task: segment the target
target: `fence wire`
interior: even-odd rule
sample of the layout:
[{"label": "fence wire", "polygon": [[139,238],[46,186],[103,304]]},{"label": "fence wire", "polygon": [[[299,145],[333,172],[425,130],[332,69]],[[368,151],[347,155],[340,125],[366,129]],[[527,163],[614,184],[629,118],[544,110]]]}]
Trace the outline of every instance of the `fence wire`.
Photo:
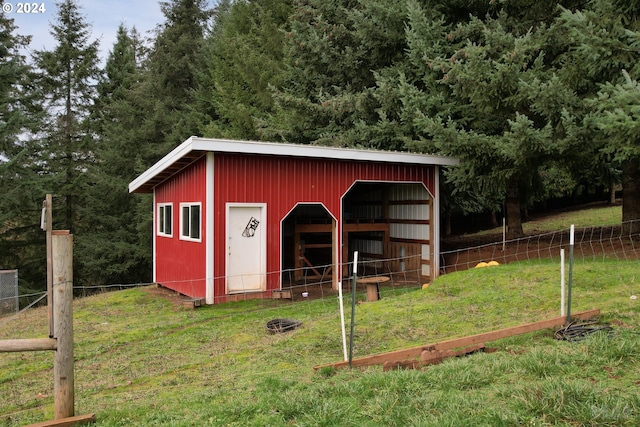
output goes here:
[{"label": "fence wire", "polygon": [[18,273],[18,270],[0,270],[0,316],[2,316],[17,313],[19,309]]},{"label": "fence wire", "polygon": [[[490,243],[473,247],[442,251],[440,255],[441,259],[440,268],[442,274],[469,269],[482,262],[496,261],[502,264],[518,261],[545,260],[560,260],[560,249],[568,249],[570,242],[570,228],[516,239]],[[574,231],[574,259],[579,260],[636,260],[640,259],[640,221],[632,221],[613,226],[600,226],[576,227]]]},{"label": "fence wire", "polygon": [[[530,236],[440,252],[440,274],[444,274],[469,269],[482,262],[496,261],[503,264],[519,261],[544,260],[560,260],[560,249],[568,249],[570,228]],[[334,285],[331,273],[332,264],[296,269],[287,269],[267,273],[267,281],[280,283],[279,290],[286,291],[283,299],[274,299],[271,291],[243,292],[232,294],[213,295],[213,303],[218,304],[259,299],[264,301],[265,310],[294,301],[308,301],[319,299],[334,302],[338,292]],[[579,227],[575,229],[574,260],[640,260],[640,220],[611,226]],[[426,279],[421,273],[423,261],[419,255],[387,259],[363,258],[359,261],[358,277],[385,276],[391,279],[380,286],[380,295],[384,297],[412,291],[422,286]],[[206,282],[223,283],[215,288],[223,288],[228,276],[217,276],[212,278],[203,277],[194,279],[162,282],[160,286],[186,299],[186,295],[198,295]],[[74,293],[77,298],[104,292],[159,285],[143,282],[87,286],[74,286]],[[341,279],[344,295],[352,291],[351,269],[352,262],[340,265],[338,274]],[[29,304],[24,310],[42,301],[46,294],[36,293],[27,295],[20,295],[19,299],[29,297]],[[365,285],[356,284],[356,291],[365,293]],[[180,292],[169,290],[180,288]],[[2,296],[0,305],[6,300]]]}]

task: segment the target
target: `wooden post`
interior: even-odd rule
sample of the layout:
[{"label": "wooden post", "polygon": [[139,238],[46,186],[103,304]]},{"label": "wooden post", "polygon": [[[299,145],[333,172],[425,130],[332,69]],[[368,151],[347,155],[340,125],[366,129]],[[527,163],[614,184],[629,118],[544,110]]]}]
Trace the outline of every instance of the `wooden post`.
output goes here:
[{"label": "wooden post", "polygon": [[74,363],[73,340],[73,237],[69,231],[52,231],[51,195],[47,195],[43,208],[41,221],[42,227],[46,232],[47,254],[47,283],[49,326],[50,331],[49,338],[6,340],[0,341],[0,352],[10,352],[54,350],[54,413],[55,421],[36,424],[40,426],[70,426],[95,421],[95,414],[74,417]]},{"label": "wooden post", "polygon": [[43,227],[46,234],[46,255],[47,277],[47,300],[49,327],[49,337],[53,338],[54,334],[53,303],[53,282],[52,259],[52,194],[47,194],[45,199],[44,206],[43,221],[44,219]]},{"label": "wooden post", "polygon": [[68,418],[74,416],[74,365],[73,342],[73,318],[72,313],[73,291],[73,249],[72,251],[73,237],[68,231],[52,231],[52,254],[53,292],[54,296],[53,301],[54,336],[57,341],[57,349],[54,356],[54,419]]},{"label": "wooden post", "polygon": [[370,283],[366,285],[367,301],[370,302],[374,302],[379,300],[379,284],[377,283]]},{"label": "wooden post", "polygon": [[352,302],[351,313],[350,336],[349,351],[348,364],[351,369],[351,365],[352,367],[353,353],[354,328],[355,316],[356,290],[357,278],[358,251],[355,251],[353,257],[353,267],[352,290]]}]

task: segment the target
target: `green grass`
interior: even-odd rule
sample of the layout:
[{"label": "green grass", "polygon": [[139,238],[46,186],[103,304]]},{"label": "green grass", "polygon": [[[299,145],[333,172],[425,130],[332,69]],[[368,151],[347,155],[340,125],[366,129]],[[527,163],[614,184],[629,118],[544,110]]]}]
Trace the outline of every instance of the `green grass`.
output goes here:
[{"label": "green grass", "polygon": [[[622,215],[622,207],[618,205],[612,206],[598,206],[587,209],[578,210],[574,210],[546,215],[540,215],[529,221],[523,221],[523,231],[528,235],[533,235],[542,234],[553,231],[568,230],[572,224],[577,228],[588,227],[596,227],[618,225],[621,223]],[[486,235],[502,235],[502,226],[489,229],[474,234],[479,236]]]},{"label": "green grass", "polygon": [[[254,301],[184,310],[139,288],[75,300],[76,413],[97,413],[97,426],[154,425],[160,426],[223,425],[252,426],[324,425],[329,426],[356,425],[421,426],[466,425],[640,425],[640,401],[637,391],[640,380],[640,304],[629,297],[640,292],[638,262],[597,261],[575,263],[573,312],[600,307],[606,320],[615,326],[614,336],[599,335],[576,344],[553,340],[549,330],[492,342],[499,352],[449,360],[442,364],[418,371],[382,372],[380,366],[365,369],[313,372],[313,366],[342,359],[337,303],[335,298],[290,304]],[[425,290],[406,289],[374,303],[358,304],[356,314],[355,357],[448,339],[559,316],[556,263],[534,261],[466,271],[442,276]],[[0,425],[21,425],[53,418],[52,353],[0,354],[0,384],[6,398],[0,399]],[[2,324],[0,339],[46,335],[46,311],[38,308]],[[271,335],[265,332],[265,322],[275,317],[291,317],[303,321],[302,328],[286,334]]]},{"label": "green grass", "polygon": [[551,231],[567,229],[573,224],[576,228],[585,227],[591,227],[619,225],[622,219],[622,207],[618,205],[612,206],[604,206],[574,211],[563,212],[538,218],[532,221],[524,222],[523,226],[524,230],[527,234],[536,234]]},{"label": "green grass", "polygon": [[[419,370],[382,372],[380,366],[351,370],[313,370],[314,366],[343,359],[337,299],[331,295],[322,300],[288,303],[253,300],[186,310],[141,288],[92,296],[74,301],[76,414],[96,413],[98,426],[440,426],[640,426],[640,300],[629,298],[640,293],[640,261],[577,260],[573,268],[573,313],[598,307],[615,332],[611,335],[597,334],[584,341],[572,343],[554,340],[550,329],[488,343],[499,350],[494,353],[479,353]],[[356,357],[436,342],[559,316],[559,267],[556,262],[537,260],[446,274],[424,290],[412,288],[383,289],[380,302],[357,304],[354,349]],[[0,354],[0,426],[17,426],[53,418],[52,352]],[[45,337],[48,329],[46,309],[32,309],[12,319],[0,319],[0,339]],[[286,334],[269,335],[264,327],[268,320],[282,316],[303,321],[302,327]]]}]

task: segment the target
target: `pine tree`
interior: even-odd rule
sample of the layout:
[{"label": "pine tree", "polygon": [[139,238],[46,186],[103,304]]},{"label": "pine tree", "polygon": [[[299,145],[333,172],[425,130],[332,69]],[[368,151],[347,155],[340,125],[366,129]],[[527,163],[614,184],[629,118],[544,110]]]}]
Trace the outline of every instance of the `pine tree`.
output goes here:
[{"label": "pine tree", "polygon": [[[608,170],[612,176],[619,170],[623,189],[623,221],[634,221],[640,219],[640,159],[636,148],[638,141],[635,128],[637,119],[637,103],[633,97],[638,93],[636,80],[640,74],[640,67],[637,60],[640,49],[640,6],[637,1],[596,1],[589,3],[589,8],[579,12],[565,11],[562,15],[562,23],[566,27],[573,45],[572,61],[568,62],[566,80],[575,82],[583,100],[583,113],[579,120],[575,119],[573,132],[581,137],[582,146],[592,146],[597,153],[596,160],[609,165]],[[640,230],[640,224],[634,223],[635,231]]]},{"label": "pine tree", "polygon": [[149,108],[144,130],[147,134],[143,141],[147,155],[149,166],[191,135],[197,135],[206,119],[203,113],[191,108],[194,102],[198,71],[201,64],[201,54],[204,36],[212,12],[207,6],[206,0],[172,0],[160,3],[166,21],[158,27],[156,36],[149,53],[147,65],[148,69],[135,90],[139,96],[147,99]]},{"label": "pine tree", "polygon": [[205,41],[204,62],[199,79],[197,108],[207,113],[211,120],[203,130],[206,136],[246,139],[280,139],[273,135],[263,135],[262,128],[274,110],[274,101],[269,87],[279,87],[284,67],[283,63],[285,34],[292,7],[292,0],[255,0],[257,1],[220,2],[216,9],[214,25],[210,34]]},{"label": "pine tree", "polygon": [[[557,76],[558,60],[565,47],[557,45],[553,14],[544,16],[532,28],[525,25],[532,21],[531,12],[509,5],[479,16],[471,15],[468,20],[457,23],[448,16],[427,11],[414,3],[411,9],[408,31],[410,74],[402,88],[402,102],[415,111],[413,122],[421,134],[422,142],[412,143],[419,150],[425,143],[443,153],[459,157],[464,164],[448,177],[460,189],[466,189],[466,194],[477,193],[495,201],[498,194],[504,197],[510,238],[523,235],[521,212],[540,187],[541,170],[566,149],[566,136],[562,126],[563,115],[576,101],[575,93]],[[554,2],[548,2],[547,9],[553,10]]]},{"label": "pine tree", "polygon": [[132,99],[132,90],[143,71],[140,65],[142,59],[137,32],[133,29],[130,33],[123,24],[117,30],[116,41],[106,60],[105,73],[97,86],[98,95],[92,113],[92,123],[99,140],[95,149],[95,162],[90,165],[86,173],[90,189],[85,196],[85,203],[79,210],[84,223],[89,224],[76,238],[78,250],[79,272],[83,280],[94,284],[139,282],[150,280],[151,252],[147,249],[152,246],[147,232],[141,235],[138,229],[142,224],[148,225],[148,211],[144,216],[146,221],[139,217],[141,203],[147,211],[146,198],[128,194],[128,183],[144,170],[139,149],[139,123],[144,121],[144,114]]},{"label": "pine tree", "polygon": [[21,52],[29,44],[29,37],[16,34],[16,28],[12,20],[0,13],[0,195],[0,269],[19,269],[21,291],[42,288],[44,273],[43,260],[44,236],[39,226],[40,214],[44,192],[37,166],[39,159],[37,149],[30,141],[31,136],[40,128],[40,109],[37,102],[38,94],[32,86],[33,71]]},{"label": "pine tree", "polygon": [[589,104],[592,105],[594,111],[586,120],[594,125],[606,137],[607,143],[600,149],[605,153],[611,156],[613,162],[620,165],[622,172],[623,202],[623,211],[622,222],[628,222],[628,232],[637,233],[640,229],[640,84],[625,71],[623,71],[625,82],[616,84],[608,83],[602,86],[597,98],[590,100]]},{"label": "pine tree", "polygon": [[77,3],[73,0],[66,0],[57,4],[58,9],[55,22],[51,26],[50,33],[57,43],[56,47],[51,51],[35,51],[34,58],[41,74],[40,84],[49,117],[44,130],[45,135],[41,141],[44,171],[51,179],[51,191],[64,198],[64,226],[73,232],[78,222],[76,210],[83,193],[87,191],[84,171],[92,163],[95,146],[94,136],[91,131],[88,118],[95,94],[95,82],[100,76],[98,53],[98,40],[90,41],[91,26],[84,20]]},{"label": "pine tree", "polygon": [[405,50],[404,27],[406,12],[403,4],[389,0],[345,0],[331,1],[311,0],[296,4],[291,20],[290,31],[286,33],[286,69],[281,86],[274,94],[279,109],[271,121],[270,133],[291,142],[346,146],[366,146],[380,148],[398,148],[383,140],[371,141],[361,130],[361,123],[374,124],[378,119],[377,110],[380,106],[372,95],[376,83],[375,74],[402,59]]},{"label": "pine tree", "polygon": [[7,160],[22,149],[17,137],[26,130],[37,128],[31,124],[34,107],[32,93],[29,93],[30,85],[29,78],[33,72],[21,52],[30,42],[30,37],[18,35],[14,33],[16,29],[13,20],[8,18],[3,13],[0,17],[0,155]]},{"label": "pine tree", "polygon": [[128,194],[128,183],[189,136],[197,134],[204,120],[203,115],[193,108],[201,48],[209,13],[203,0],[176,0],[160,4],[167,21],[158,26],[150,49],[142,47],[136,31],[128,32],[122,25],[118,30],[116,42],[107,60],[105,77],[99,80],[98,95],[91,122],[100,140],[95,150],[95,164],[88,166],[86,177],[92,189],[82,210],[83,222],[92,226],[77,241],[83,252],[82,272],[86,281],[93,283],[143,281],[148,280],[151,262],[151,197]]}]

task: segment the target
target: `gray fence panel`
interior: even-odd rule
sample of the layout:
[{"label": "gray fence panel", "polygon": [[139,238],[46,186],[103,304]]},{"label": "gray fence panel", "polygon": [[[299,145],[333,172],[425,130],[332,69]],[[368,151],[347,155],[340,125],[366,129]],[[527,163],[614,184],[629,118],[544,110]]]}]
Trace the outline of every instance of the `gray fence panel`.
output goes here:
[{"label": "gray fence panel", "polygon": [[17,313],[19,310],[18,275],[18,270],[0,270],[0,316]]}]

